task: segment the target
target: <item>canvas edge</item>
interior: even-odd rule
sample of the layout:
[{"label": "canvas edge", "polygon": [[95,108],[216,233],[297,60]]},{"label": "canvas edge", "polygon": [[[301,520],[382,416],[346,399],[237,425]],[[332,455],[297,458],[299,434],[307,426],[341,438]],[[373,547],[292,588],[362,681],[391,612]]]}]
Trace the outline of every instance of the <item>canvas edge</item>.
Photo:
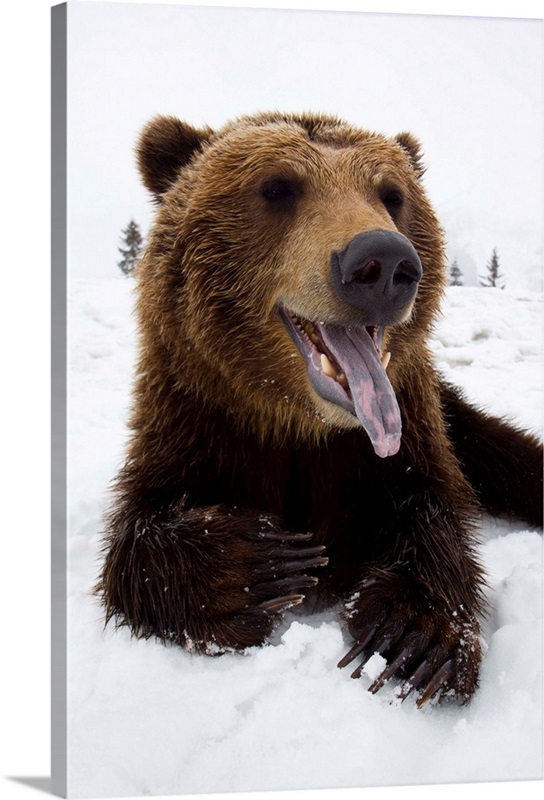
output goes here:
[{"label": "canvas edge", "polygon": [[66,511],[67,445],[67,399],[66,336],[67,314],[66,302],[67,286],[67,12],[67,3],[51,7],[51,432],[51,606],[52,610],[51,631],[51,790],[56,795],[67,797],[67,517]]}]

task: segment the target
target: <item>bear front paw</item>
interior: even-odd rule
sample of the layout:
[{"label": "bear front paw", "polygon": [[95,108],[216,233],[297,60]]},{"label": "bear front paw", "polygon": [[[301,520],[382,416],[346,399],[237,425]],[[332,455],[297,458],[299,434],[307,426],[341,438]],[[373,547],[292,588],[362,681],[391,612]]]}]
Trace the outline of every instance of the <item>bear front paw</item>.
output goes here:
[{"label": "bear front paw", "polygon": [[369,692],[376,693],[391,679],[401,680],[398,696],[402,703],[412,692],[417,694],[416,704],[420,709],[434,697],[439,701],[451,696],[463,704],[469,701],[477,687],[482,651],[479,622],[461,603],[457,608],[451,608],[441,599],[426,597],[422,590],[407,591],[405,586],[393,590],[391,576],[389,575],[381,598],[378,589],[379,579],[372,578],[362,584],[346,605],[348,625],[355,638],[355,644],[337,665],[341,668],[358,661],[358,665],[352,673],[352,678],[359,678],[371,657],[377,653],[386,659],[387,665],[369,687]]},{"label": "bear front paw", "polygon": [[247,585],[240,591],[241,586],[233,584],[224,588],[233,605],[239,605],[239,610],[217,615],[212,639],[217,647],[241,649],[263,643],[278,622],[283,612],[303,602],[305,598],[305,590],[315,587],[318,582],[318,576],[305,574],[307,570],[312,570],[328,564],[324,546],[309,546],[312,533],[286,533],[276,528],[258,532],[252,544],[248,565],[250,571]]},{"label": "bear front paw", "polygon": [[212,507],[173,510],[169,517],[144,520],[135,527],[126,527],[111,539],[98,590],[106,607],[106,620],[115,619],[117,624],[127,624],[137,637],[156,636],[199,652],[216,653],[229,649],[241,649],[263,643],[286,609],[302,602],[306,590],[316,585],[319,578],[306,572],[328,564],[323,546],[312,546],[312,533],[286,533],[273,517],[216,506]]}]

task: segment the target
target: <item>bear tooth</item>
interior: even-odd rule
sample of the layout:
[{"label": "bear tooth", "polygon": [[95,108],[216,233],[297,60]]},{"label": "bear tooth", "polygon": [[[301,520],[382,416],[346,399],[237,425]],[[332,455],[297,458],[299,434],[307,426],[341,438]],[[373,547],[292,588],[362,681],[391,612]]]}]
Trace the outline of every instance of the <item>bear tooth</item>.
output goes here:
[{"label": "bear tooth", "polygon": [[389,364],[391,356],[391,352],[387,351],[389,352],[384,353],[381,359],[381,362],[384,368],[384,370],[386,370]]},{"label": "bear tooth", "polygon": [[319,340],[316,334],[314,325],[308,321],[304,321],[302,326],[305,332],[313,343],[316,344],[320,341]]},{"label": "bear tooth", "polygon": [[336,380],[342,387],[347,388],[349,384],[348,383],[346,375],[343,372],[341,373],[336,374],[335,378]]},{"label": "bear tooth", "polygon": [[323,373],[329,377],[334,378],[336,377],[336,371],[328,358],[325,354],[321,354],[320,359],[321,357],[321,366]]}]

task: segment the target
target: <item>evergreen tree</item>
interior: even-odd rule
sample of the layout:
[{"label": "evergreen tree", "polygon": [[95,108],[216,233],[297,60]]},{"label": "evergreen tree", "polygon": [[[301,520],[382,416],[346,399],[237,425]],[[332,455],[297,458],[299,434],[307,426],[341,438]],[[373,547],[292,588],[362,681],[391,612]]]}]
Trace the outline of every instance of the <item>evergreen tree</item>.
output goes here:
[{"label": "evergreen tree", "polygon": [[126,245],[118,248],[122,256],[122,260],[117,263],[122,272],[126,275],[132,274],[137,264],[139,255],[142,247],[143,239],[138,226],[132,219],[127,227],[123,232],[123,244]]},{"label": "evergreen tree", "polygon": [[487,275],[484,277],[480,277],[480,284],[485,287],[494,287],[504,289],[503,277],[499,271],[499,260],[496,248],[494,248],[490,260],[487,265]]},{"label": "evergreen tree", "polygon": [[463,286],[462,273],[459,267],[456,259],[455,258],[451,264],[450,271],[450,286]]}]

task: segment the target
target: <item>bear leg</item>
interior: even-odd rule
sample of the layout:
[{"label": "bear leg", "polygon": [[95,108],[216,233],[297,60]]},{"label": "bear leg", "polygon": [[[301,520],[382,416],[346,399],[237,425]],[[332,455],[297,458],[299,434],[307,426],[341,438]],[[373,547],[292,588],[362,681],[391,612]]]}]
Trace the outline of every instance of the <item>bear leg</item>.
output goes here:
[{"label": "bear leg", "polygon": [[303,601],[305,590],[315,586],[319,578],[306,572],[327,564],[323,546],[311,546],[312,533],[285,533],[271,516],[217,507],[198,508],[138,519],[131,524],[128,518],[110,532],[106,545],[107,552],[98,589],[106,608],[106,620],[128,625],[135,636],[147,638],[153,635],[164,641],[173,641],[189,649],[213,653],[261,644],[269,635],[285,610]]},{"label": "bear leg", "polygon": [[442,382],[440,389],[443,407],[455,453],[466,476],[486,511],[494,515],[502,515],[527,522],[532,526],[543,527],[543,448],[537,438],[500,419],[479,410],[466,402],[458,390]]},{"label": "bear leg", "polygon": [[345,605],[345,618],[355,644],[339,663],[339,668],[358,661],[352,677],[359,678],[369,660],[377,652],[388,662],[369,690],[377,692],[388,679],[401,679],[400,699],[415,691],[418,695],[417,705],[421,707],[433,697],[453,696],[462,703],[468,702],[477,687],[482,650],[479,619],[485,612],[483,573],[474,555],[470,529],[469,506],[460,514],[459,505],[446,503],[446,499],[424,490],[398,502],[389,521],[378,533],[375,540],[381,542],[382,551],[362,569],[362,578],[349,595]]}]

